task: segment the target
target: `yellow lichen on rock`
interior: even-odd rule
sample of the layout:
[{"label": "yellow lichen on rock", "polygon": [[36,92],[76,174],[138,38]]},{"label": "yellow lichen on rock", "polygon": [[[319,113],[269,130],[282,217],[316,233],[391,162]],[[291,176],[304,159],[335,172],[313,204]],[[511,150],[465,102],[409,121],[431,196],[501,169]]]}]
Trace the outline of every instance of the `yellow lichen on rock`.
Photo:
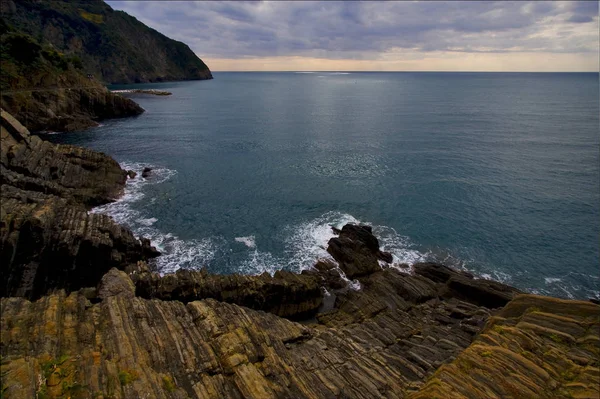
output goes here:
[{"label": "yellow lichen on rock", "polygon": [[500,312],[489,320],[485,328],[475,342],[461,353],[452,363],[442,366],[417,393],[411,394],[410,399],[453,398],[600,398],[600,345],[598,345],[600,332],[600,306],[585,301],[570,301],[532,295],[519,295]]}]

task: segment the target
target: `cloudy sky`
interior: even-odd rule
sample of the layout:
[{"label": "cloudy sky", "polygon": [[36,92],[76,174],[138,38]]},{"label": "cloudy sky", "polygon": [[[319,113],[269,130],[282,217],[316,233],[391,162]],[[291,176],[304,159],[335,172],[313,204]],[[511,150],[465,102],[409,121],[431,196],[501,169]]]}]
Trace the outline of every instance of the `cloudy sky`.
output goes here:
[{"label": "cloudy sky", "polygon": [[210,1],[106,1],[115,9],[124,10],[149,26],[170,37],[184,42],[215,71],[263,70],[314,71],[318,70],[431,71],[599,71],[599,32],[598,1],[549,2],[459,1],[346,1],[271,1],[228,2]]}]

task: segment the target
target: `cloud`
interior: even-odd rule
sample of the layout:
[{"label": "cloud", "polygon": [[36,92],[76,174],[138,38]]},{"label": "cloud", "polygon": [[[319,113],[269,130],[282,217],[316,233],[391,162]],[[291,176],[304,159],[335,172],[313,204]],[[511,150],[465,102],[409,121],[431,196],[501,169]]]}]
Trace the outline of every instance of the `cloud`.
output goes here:
[{"label": "cloud", "polygon": [[591,56],[598,54],[598,1],[553,2],[459,1],[453,2],[408,1],[392,2],[367,1],[333,2],[274,1],[222,2],[165,1],[161,2],[122,1],[107,1],[113,8],[123,10],[168,36],[186,43],[203,58],[233,59],[249,59],[271,57],[299,57],[347,60],[382,60],[387,54],[400,52],[521,53],[582,53]]}]

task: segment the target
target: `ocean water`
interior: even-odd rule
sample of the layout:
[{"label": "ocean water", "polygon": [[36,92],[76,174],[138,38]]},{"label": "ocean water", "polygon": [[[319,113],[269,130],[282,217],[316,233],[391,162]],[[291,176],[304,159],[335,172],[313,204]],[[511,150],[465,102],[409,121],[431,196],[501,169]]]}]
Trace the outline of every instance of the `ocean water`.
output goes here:
[{"label": "ocean water", "polygon": [[533,292],[571,298],[600,297],[600,151],[598,74],[466,73],[214,73],[215,80],[123,86],[114,88],[152,88],[171,91],[173,96],[131,95],[147,111],[139,117],[108,121],[89,131],[47,135],[49,141],[86,146],[112,155],[125,169],[155,168],[148,180],[139,176],[127,184],[126,195],[117,202],[92,210],[107,213],[139,234],[150,238],[165,254],[154,263],[164,273],[181,268],[202,268],[219,273],[255,273],[307,269],[320,257],[328,257],[325,248],[332,233],[329,226],[353,222],[371,223],[384,248],[394,253],[395,265],[433,259]]}]

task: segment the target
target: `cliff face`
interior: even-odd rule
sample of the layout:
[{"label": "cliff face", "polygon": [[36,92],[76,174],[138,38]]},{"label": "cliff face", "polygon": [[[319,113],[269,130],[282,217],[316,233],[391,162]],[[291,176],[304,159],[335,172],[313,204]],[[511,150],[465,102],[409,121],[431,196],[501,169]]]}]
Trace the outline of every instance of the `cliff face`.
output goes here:
[{"label": "cliff face", "polygon": [[144,110],[131,100],[111,93],[96,80],[87,78],[83,73],[80,58],[65,55],[46,45],[41,44],[32,37],[4,24],[0,33],[1,49],[0,66],[1,106],[20,120],[29,129],[33,131],[47,130],[60,131],[78,130],[97,125],[97,121],[103,119],[139,115]]},{"label": "cliff face", "polygon": [[171,39],[146,26],[135,18],[121,11],[115,11],[101,0],[86,1],[50,0],[3,0],[2,15],[10,25],[42,41],[51,43],[55,49],[70,56],[77,56],[81,61],[84,73],[94,75],[96,79],[106,83],[133,83],[175,80],[212,79],[211,71],[185,44]]},{"label": "cliff face", "polygon": [[124,268],[128,264],[155,255],[147,242],[140,242],[126,229],[117,225],[107,216],[86,213],[89,207],[112,201],[122,193],[126,178],[126,172],[120,169],[119,164],[106,155],[74,146],[54,145],[31,134],[17,121],[2,109],[1,113],[0,178],[0,198],[2,205],[0,215],[0,261],[2,269],[0,295],[5,296],[13,295],[36,298],[54,288],[65,288],[69,290],[97,284],[98,279],[112,267]]}]

